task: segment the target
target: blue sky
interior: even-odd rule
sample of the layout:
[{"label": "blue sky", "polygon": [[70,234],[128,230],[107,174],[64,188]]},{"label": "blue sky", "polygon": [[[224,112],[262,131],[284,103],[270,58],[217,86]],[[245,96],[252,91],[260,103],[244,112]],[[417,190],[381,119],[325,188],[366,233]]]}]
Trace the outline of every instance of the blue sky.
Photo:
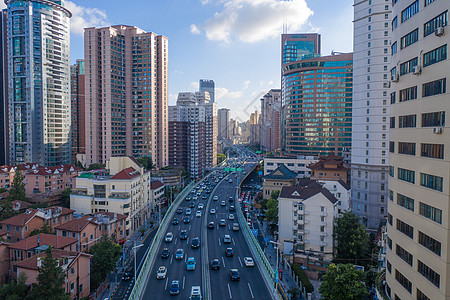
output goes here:
[{"label": "blue sky", "polygon": [[322,54],[328,54],[333,50],[345,52],[352,52],[352,36],[353,0],[294,0],[288,1],[272,0],[93,0],[74,0],[66,5],[73,12],[71,42],[71,62],[84,57],[82,27],[115,25],[119,24],[134,25],[144,30],[166,35],[169,39],[169,104],[174,105],[177,93],[183,91],[196,91],[199,78],[213,79],[216,84],[216,101],[219,107],[227,107],[231,109],[231,116],[241,121],[245,121],[250,113],[260,107],[259,98],[271,88],[280,88],[280,37],[283,22],[288,24],[288,32],[318,32],[322,34]]}]

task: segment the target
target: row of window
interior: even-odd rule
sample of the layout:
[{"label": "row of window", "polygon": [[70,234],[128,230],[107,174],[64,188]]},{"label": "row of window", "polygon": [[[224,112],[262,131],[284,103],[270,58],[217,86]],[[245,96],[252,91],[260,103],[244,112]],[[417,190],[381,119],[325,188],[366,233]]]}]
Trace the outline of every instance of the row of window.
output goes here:
[{"label": "row of window", "polygon": [[[444,158],[444,144],[421,144],[421,157],[433,158],[440,159]],[[416,155],[416,144],[407,142],[398,142],[398,154],[412,155]],[[391,141],[389,145],[389,150],[392,154],[395,152],[395,142]]]},{"label": "row of window", "polygon": [[[431,113],[422,113],[421,123],[422,127],[440,127],[445,126],[445,112],[435,112]],[[415,115],[405,115],[398,117],[399,124],[399,128],[415,128],[416,124],[417,116]],[[390,128],[395,128],[395,117],[390,117]]]},{"label": "row of window", "polygon": [[[442,192],[443,190],[443,177],[428,174],[424,173],[420,173],[420,185],[437,191]],[[414,184],[415,182],[415,171],[410,170],[401,168],[398,168],[398,172],[397,179],[405,181]]]}]

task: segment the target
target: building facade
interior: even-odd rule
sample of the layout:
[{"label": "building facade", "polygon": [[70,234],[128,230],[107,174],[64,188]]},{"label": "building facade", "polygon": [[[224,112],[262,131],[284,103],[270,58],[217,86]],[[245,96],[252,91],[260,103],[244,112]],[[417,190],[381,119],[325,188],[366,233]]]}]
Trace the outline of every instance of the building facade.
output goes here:
[{"label": "building facade", "polygon": [[221,140],[227,140],[230,138],[229,135],[229,129],[230,113],[230,109],[226,108],[220,108],[222,109],[218,109],[218,139]]},{"label": "building facade", "polygon": [[[248,126],[249,132],[249,139],[250,145],[259,145],[260,141],[260,114],[258,111],[254,111],[256,112],[250,114],[249,122]],[[242,134],[242,130],[241,128],[241,132]]]},{"label": "building facade", "polygon": [[210,96],[210,100],[213,104],[215,101],[215,83],[213,80],[205,79],[200,79],[199,84],[199,91],[202,92],[208,92]]},{"label": "building facade", "polygon": [[391,299],[426,299],[441,300],[450,298],[450,261],[449,254],[450,238],[449,234],[450,172],[450,138],[445,118],[450,109],[447,79],[450,68],[450,62],[446,52],[450,39],[448,21],[449,1],[445,0],[425,1],[395,1],[392,8],[391,35],[391,48],[392,54],[390,68],[392,82],[390,92],[389,179],[387,227],[386,276],[386,292]]},{"label": "building facade", "polygon": [[302,157],[300,156],[295,158],[285,157],[264,157],[264,176],[272,172],[281,164],[285,166],[290,170],[298,174],[298,177],[304,177],[309,178],[311,174],[311,171],[308,166],[318,161],[312,156]]},{"label": "building facade", "polygon": [[77,160],[76,157],[77,154],[85,153],[85,143],[86,141],[85,130],[85,69],[84,60],[77,60],[75,64],[70,66],[71,78],[71,100],[72,122],[71,130],[72,152],[72,163],[76,163]]},{"label": "building facade", "polygon": [[280,151],[282,147],[282,114],[281,91],[280,89],[272,89],[260,99],[261,103],[260,130],[260,141],[259,143],[262,151],[271,152]]},{"label": "building facade", "polygon": [[168,166],[168,39],[164,36],[146,32],[134,26],[117,25],[103,28],[85,28],[85,76],[86,98],[85,112],[86,118],[86,166],[95,163],[104,163],[111,157],[120,156],[151,157],[157,168]]},{"label": "building facade", "polygon": [[9,163],[9,106],[8,87],[7,89],[8,83],[7,42],[7,11],[3,9],[0,13],[0,82],[0,151],[0,165],[4,165]]},{"label": "building facade", "polygon": [[7,5],[7,39],[8,91],[15,91],[8,94],[9,130],[9,147],[10,159],[9,163],[14,165],[26,162],[33,162],[48,166],[52,166],[70,163],[71,159],[70,133],[71,121],[70,88],[70,46],[69,33],[71,12],[64,8],[62,1],[38,0],[30,0],[24,1],[8,0]]},{"label": "building facade", "polygon": [[389,131],[389,98],[388,94],[390,78],[388,68],[390,60],[390,26],[391,2],[383,0],[376,0],[368,1],[354,0],[354,43],[353,66],[353,93],[352,116],[352,138],[351,161],[353,204],[352,211],[361,218],[366,227],[373,230],[377,229],[381,220],[385,219],[387,212],[388,151]]}]

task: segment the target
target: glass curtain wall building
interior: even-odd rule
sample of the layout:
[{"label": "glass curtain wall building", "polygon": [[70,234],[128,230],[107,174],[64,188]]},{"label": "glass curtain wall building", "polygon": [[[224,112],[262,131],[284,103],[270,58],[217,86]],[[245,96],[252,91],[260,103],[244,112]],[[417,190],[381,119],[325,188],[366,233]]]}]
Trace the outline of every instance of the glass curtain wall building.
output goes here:
[{"label": "glass curtain wall building", "polygon": [[71,162],[70,130],[71,123],[70,96],[70,54],[69,25],[71,12],[64,8],[62,1],[39,0],[8,0],[7,5],[7,37],[7,41],[8,85],[9,119],[9,143],[10,163],[14,165],[27,162],[39,163],[43,165],[50,166],[65,164]]}]

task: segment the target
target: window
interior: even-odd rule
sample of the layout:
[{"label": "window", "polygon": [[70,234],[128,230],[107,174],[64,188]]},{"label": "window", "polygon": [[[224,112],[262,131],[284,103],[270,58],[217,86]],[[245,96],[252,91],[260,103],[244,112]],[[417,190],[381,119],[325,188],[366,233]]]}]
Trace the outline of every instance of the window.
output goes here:
[{"label": "window", "polygon": [[391,264],[387,259],[386,261],[386,266],[389,273],[391,273]]},{"label": "window", "polygon": [[391,141],[389,143],[389,151],[390,153],[394,153],[395,151],[395,142]]},{"label": "window", "polygon": [[443,178],[438,176],[428,174],[424,173],[420,173],[420,185],[434,190],[442,192],[443,190]]},{"label": "window", "polygon": [[424,157],[440,159],[443,159],[444,157],[444,145],[442,144],[421,144],[421,156]]},{"label": "window", "polygon": [[423,246],[432,252],[439,256],[441,256],[441,243],[433,238],[424,233],[419,231],[419,235],[418,242]]},{"label": "window", "polygon": [[397,219],[397,230],[401,232],[412,239],[413,239],[413,231],[414,231],[413,227],[404,222],[399,219]]},{"label": "window", "polygon": [[421,215],[431,220],[440,224],[442,224],[442,210],[439,209],[421,202],[420,203],[420,207],[419,211],[420,215]]},{"label": "window", "polygon": [[392,227],[393,223],[393,216],[392,215],[388,213],[388,222]]},{"label": "window", "polygon": [[416,115],[408,115],[404,116],[399,116],[399,128],[411,128],[416,127]]},{"label": "window", "polygon": [[402,24],[404,22],[416,14],[419,10],[419,0],[416,0],[409,6],[401,12],[401,20]]},{"label": "window", "polygon": [[395,277],[398,282],[410,293],[412,292],[412,283],[404,276],[397,270],[395,270]]},{"label": "window", "polygon": [[413,86],[399,91],[399,102],[402,102],[417,99],[417,86]]},{"label": "window", "polygon": [[390,120],[390,128],[395,128],[395,117],[391,117]]},{"label": "window", "polygon": [[391,55],[395,54],[396,52],[397,54],[397,42],[394,42],[391,46]]},{"label": "window", "polygon": [[449,11],[446,11],[442,13],[424,24],[424,37],[425,37],[435,32],[436,28],[440,27],[444,27],[447,26],[448,22],[447,16],[448,12]]},{"label": "window", "polygon": [[401,206],[414,212],[414,199],[408,197],[404,195],[397,193],[397,204]]},{"label": "window", "polygon": [[75,272],[75,270],[73,266],[70,270],[70,274],[74,274]]},{"label": "window", "polygon": [[387,236],[387,242],[388,246],[392,251],[392,240],[388,237]]},{"label": "window", "polygon": [[429,298],[418,289],[417,290],[417,300],[430,300],[430,298]]},{"label": "window", "polygon": [[393,18],[392,23],[391,21],[392,30],[396,28],[397,28],[398,24],[398,18],[397,16]]},{"label": "window", "polygon": [[400,43],[400,49],[403,49],[414,43],[418,41],[418,28],[416,28],[416,29],[402,37],[401,36]]},{"label": "window", "polygon": [[445,126],[445,110],[440,112],[426,113],[422,114],[422,127],[434,127]]},{"label": "window", "polygon": [[416,57],[412,59],[408,61],[407,61],[404,63],[400,64],[400,75],[404,75],[412,72],[413,68],[413,67],[417,66],[418,60],[418,58]]},{"label": "window", "polygon": [[406,181],[414,184],[415,182],[415,171],[405,169],[401,168],[398,168],[398,179]]},{"label": "window", "polygon": [[442,79],[426,83],[422,85],[422,97],[426,97],[445,93],[446,91],[446,77]]},{"label": "window", "polygon": [[407,251],[403,248],[397,244],[396,245],[396,254],[407,263],[411,266],[412,266],[413,259],[413,255],[412,255]]},{"label": "window", "polygon": [[424,5],[425,7],[434,1],[435,0],[425,0],[424,3],[425,1]]},{"label": "window", "polygon": [[416,154],[416,144],[414,143],[403,142],[399,142],[398,145],[398,152],[399,154],[414,155]]},{"label": "window", "polygon": [[418,261],[418,272],[426,278],[437,287],[439,288],[440,284],[440,275],[433,270],[429,267],[419,260]]},{"label": "window", "polygon": [[423,66],[426,67],[430,65],[434,64],[447,59],[447,44],[423,54]]},{"label": "window", "polygon": [[392,190],[388,190],[388,196],[391,201],[393,201],[393,197],[394,193]]}]

